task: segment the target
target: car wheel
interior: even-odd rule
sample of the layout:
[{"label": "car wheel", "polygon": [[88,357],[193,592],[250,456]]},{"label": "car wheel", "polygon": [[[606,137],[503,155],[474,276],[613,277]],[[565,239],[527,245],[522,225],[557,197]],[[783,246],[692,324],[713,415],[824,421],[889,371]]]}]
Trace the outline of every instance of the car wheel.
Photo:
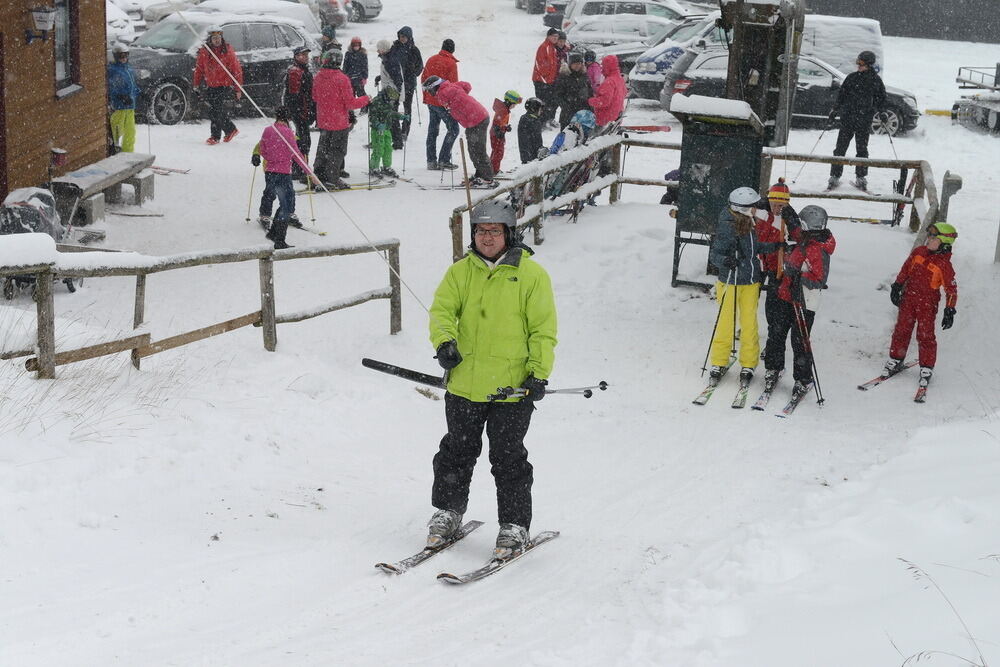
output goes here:
[{"label": "car wheel", "polygon": [[180,86],[174,83],[167,82],[159,85],[154,91],[150,99],[149,110],[149,117],[152,123],[164,125],[174,125],[184,120],[190,108],[188,96]]},{"label": "car wheel", "polygon": [[901,132],[903,128],[903,119],[901,113],[894,108],[890,107],[885,110],[885,121],[880,119],[881,114],[876,113],[872,120],[871,131],[872,134],[887,134],[891,136],[895,136]]},{"label": "car wheel", "polygon": [[545,7],[544,2],[537,0],[527,0],[528,4],[528,14],[539,14],[543,13]]},{"label": "car wheel", "polygon": [[350,20],[353,22],[361,22],[365,20],[365,16],[362,8],[358,2],[352,2],[351,7],[351,11]]}]

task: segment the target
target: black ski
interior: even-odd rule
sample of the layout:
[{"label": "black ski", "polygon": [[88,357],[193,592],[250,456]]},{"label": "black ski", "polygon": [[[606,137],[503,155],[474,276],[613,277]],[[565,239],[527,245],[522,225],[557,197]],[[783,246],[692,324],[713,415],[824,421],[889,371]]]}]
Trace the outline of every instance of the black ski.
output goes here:
[{"label": "black ski", "polygon": [[362,358],[362,365],[367,368],[399,377],[415,382],[443,389],[445,388],[445,382],[442,376],[436,376],[408,369],[391,364],[367,358]]},{"label": "black ski", "polygon": [[492,559],[482,567],[462,575],[456,575],[449,573],[441,573],[436,577],[442,581],[452,584],[463,584],[481,580],[497,572],[525,555],[538,546],[559,536],[559,531],[544,531],[535,536],[521,553],[506,559]]},{"label": "black ski", "polygon": [[426,547],[418,553],[395,563],[388,563],[382,562],[378,563],[374,566],[388,574],[401,574],[413,568],[452,546],[478,528],[484,524],[480,521],[469,521],[459,529],[451,539],[436,548]]},{"label": "black ski", "polygon": [[858,386],[858,390],[866,391],[877,386],[883,382],[905,370],[917,364],[919,360],[913,360],[915,361],[906,362],[902,368],[890,374],[883,374]]}]

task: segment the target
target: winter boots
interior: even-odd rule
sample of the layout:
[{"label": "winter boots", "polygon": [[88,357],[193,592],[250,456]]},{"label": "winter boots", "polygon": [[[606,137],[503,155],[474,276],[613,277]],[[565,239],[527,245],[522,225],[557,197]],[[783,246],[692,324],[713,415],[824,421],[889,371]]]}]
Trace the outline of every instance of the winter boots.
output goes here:
[{"label": "winter boots", "polygon": [[458,165],[448,161],[438,162],[437,165],[440,170],[454,170],[458,169]]},{"label": "winter boots", "polygon": [[439,163],[435,161],[433,162],[428,162],[427,165],[427,169],[429,170],[436,171],[440,171],[441,167]]},{"label": "winter boots", "polygon": [[529,542],[528,530],[525,528],[516,524],[504,523],[500,527],[494,552],[494,559],[505,560],[516,556],[523,552]]},{"label": "winter boots", "polygon": [[272,220],[270,216],[265,215],[261,215],[258,219],[259,223],[265,231],[269,230]]},{"label": "winter boots", "polygon": [[838,187],[840,183],[840,177],[831,176],[828,181],[827,190],[832,190]]},{"label": "winter boots", "polygon": [[277,250],[293,247],[286,243],[285,239],[288,223],[288,219],[280,218],[273,221],[265,237],[274,242],[274,248]]},{"label": "winter boots", "polygon": [[450,540],[461,527],[463,515],[457,513],[451,510],[442,510],[438,509],[432,516],[427,525],[429,530],[426,545],[427,548],[439,548]]},{"label": "winter boots", "polygon": [[924,366],[923,365],[920,369],[919,381],[918,382],[920,387],[927,387],[932,377],[933,373],[933,368]]},{"label": "winter boots", "polygon": [[863,191],[867,191],[867,178],[859,176],[853,181],[853,185],[858,189]]}]

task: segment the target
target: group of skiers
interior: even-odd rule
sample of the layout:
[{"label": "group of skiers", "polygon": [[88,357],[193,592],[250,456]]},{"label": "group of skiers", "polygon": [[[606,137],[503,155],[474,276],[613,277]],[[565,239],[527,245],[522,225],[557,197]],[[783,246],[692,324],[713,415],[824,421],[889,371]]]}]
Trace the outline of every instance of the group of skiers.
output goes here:
[{"label": "group of skiers", "polygon": [[[767,336],[763,357],[765,367],[764,392],[771,393],[785,368],[786,340],[792,335],[794,395],[805,396],[813,386],[815,367],[810,336],[821,292],[826,288],[836,240],[827,226],[828,216],[823,208],[810,204],[797,213],[790,203],[791,192],[782,178],[761,198],[752,187],[739,187],[730,194],[728,206],[721,211],[709,261],[719,274],[715,289],[719,306],[710,349],[710,384],[717,384],[734,360],[740,362],[740,386],[747,386],[752,380],[760,355],[757,313],[760,290],[764,289]],[[958,234],[951,224],[937,223],[929,227],[926,244],[914,249],[904,264],[891,288],[891,301],[900,309],[883,375],[890,376],[905,368],[904,358],[916,325],[920,368],[919,387],[927,388],[936,360],[935,321],[942,289],[946,298],[942,329],[951,328],[956,310],[957,286],[949,255]],[[740,347],[736,360],[731,359],[738,319]]]}]

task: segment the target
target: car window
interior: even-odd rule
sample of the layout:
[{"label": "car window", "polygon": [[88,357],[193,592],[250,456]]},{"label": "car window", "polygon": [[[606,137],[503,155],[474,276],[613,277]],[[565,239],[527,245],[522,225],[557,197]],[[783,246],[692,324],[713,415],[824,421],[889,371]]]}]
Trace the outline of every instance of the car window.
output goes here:
[{"label": "car window", "polygon": [[575,27],[575,31],[588,33],[591,32],[602,32],[606,30],[610,30],[611,26],[608,22],[604,21],[587,20],[580,23]]},{"label": "car window", "polygon": [[798,77],[800,82],[815,85],[828,87],[832,86],[833,80],[833,75],[825,69],[811,62],[804,59],[799,59],[798,66]]},{"label": "car window", "polygon": [[616,4],[616,14],[636,14],[638,15],[646,13],[646,5],[640,2],[625,2]]},{"label": "car window", "polygon": [[614,13],[614,8],[612,3],[598,2],[588,2],[583,6],[582,13],[584,15],[593,15],[610,14]]},{"label": "car window", "polygon": [[668,36],[672,41],[683,44],[687,42],[704,31],[706,25],[704,21],[699,21],[681,25],[674,33]]},{"label": "car window", "polygon": [[707,44],[726,44],[730,43],[732,38],[730,33],[727,39],[727,36],[721,28],[713,25],[710,30],[703,38]]},{"label": "car window", "polygon": [[618,17],[615,22],[614,27],[614,33],[619,34],[633,36],[637,39],[645,36],[645,22],[639,17],[634,18]]},{"label": "car window", "polygon": [[242,24],[231,24],[223,26],[223,36],[226,42],[233,47],[236,52],[241,52],[246,50],[246,42],[244,38]]},{"label": "car window", "polygon": [[[288,26],[280,25],[282,26],[276,26],[285,36],[284,42],[291,47],[296,47],[304,44],[305,42],[304,38],[295,30]],[[279,39],[279,45],[281,42]]]},{"label": "car window", "polygon": [[250,50],[272,49],[276,47],[275,36],[272,24],[254,23],[247,24],[248,34],[248,45]]},{"label": "car window", "polygon": [[182,53],[188,51],[195,43],[197,39],[188,26],[178,21],[161,21],[142,34],[134,43],[134,45],[155,49],[163,49],[169,51]]},{"label": "car window", "polygon": [[697,67],[697,69],[724,70],[728,68],[728,55],[722,54],[720,55],[705,58]]},{"label": "car window", "polygon": [[649,4],[645,6],[647,12],[651,15],[671,19],[675,19],[681,16],[680,14],[669,8],[658,4]]}]

